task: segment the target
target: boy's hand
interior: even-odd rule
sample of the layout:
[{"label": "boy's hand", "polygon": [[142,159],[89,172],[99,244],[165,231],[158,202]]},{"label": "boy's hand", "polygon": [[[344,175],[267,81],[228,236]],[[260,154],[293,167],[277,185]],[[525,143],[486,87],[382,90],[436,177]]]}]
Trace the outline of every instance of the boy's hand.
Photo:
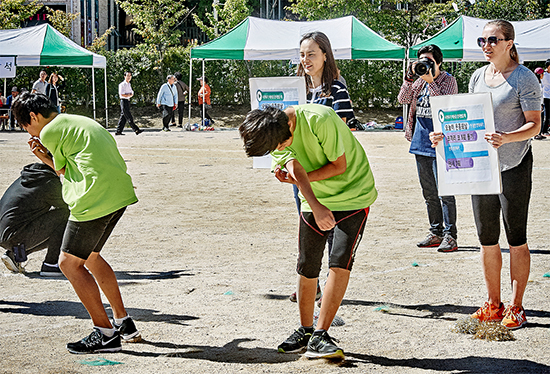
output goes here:
[{"label": "boy's hand", "polygon": [[296,180],[292,178],[292,176],[286,171],[282,170],[281,166],[277,165],[274,170],[275,176],[280,182],[282,182],[292,184],[296,184]]},{"label": "boy's hand", "polygon": [[28,142],[32,152],[41,160],[43,161],[51,159],[47,153],[48,152],[46,148],[42,145],[39,138],[35,137],[31,137]]},{"label": "boy's hand", "polygon": [[312,207],[312,211],[316,222],[318,226],[321,230],[326,231],[330,230],[335,227],[336,222],[333,215],[331,211],[323,205],[319,204],[316,208]]},{"label": "boy's hand", "polygon": [[441,132],[430,132],[429,137],[432,144],[431,147],[434,148],[439,144],[439,142],[443,141],[444,137],[443,133]]}]

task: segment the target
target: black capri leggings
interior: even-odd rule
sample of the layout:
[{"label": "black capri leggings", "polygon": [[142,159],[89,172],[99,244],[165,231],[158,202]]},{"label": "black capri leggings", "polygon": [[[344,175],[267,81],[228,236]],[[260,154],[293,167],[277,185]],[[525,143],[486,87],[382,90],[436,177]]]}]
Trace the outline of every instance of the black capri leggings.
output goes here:
[{"label": "black capri leggings", "polygon": [[526,233],[527,229],[528,208],[532,184],[532,172],[533,158],[531,149],[530,148],[519,165],[511,169],[501,173],[503,193],[496,195],[472,195],[472,203],[477,232],[481,245],[486,246],[496,245],[499,243],[500,227],[500,211],[502,210],[503,221],[508,243],[511,246],[520,246],[527,243]]}]

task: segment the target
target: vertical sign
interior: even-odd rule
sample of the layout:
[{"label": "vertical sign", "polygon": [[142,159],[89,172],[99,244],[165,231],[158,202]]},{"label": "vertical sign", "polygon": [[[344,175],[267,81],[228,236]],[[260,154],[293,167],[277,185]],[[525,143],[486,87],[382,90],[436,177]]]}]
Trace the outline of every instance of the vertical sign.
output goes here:
[{"label": "vertical sign", "polygon": [[430,97],[433,123],[435,132],[443,132],[444,140],[437,145],[436,152],[439,196],[468,194],[472,195],[485,194],[498,194],[502,192],[499,161],[497,151],[484,138],[485,132],[495,132],[492,99],[490,93],[450,95]]},{"label": "vertical sign", "polygon": [[[250,78],[249,80],[251,103],[251,109],[264,109],[269,106],[273,106],[283,110],[289,106],[304,104],[306,103],[306,94],[305,77],[283,77],[261,78]],[[253,168],[271,168],[271,155],[253,158]]]},{"label": "vertical sign", "polygon": [[0,57],[0,78],[13,78],[16,76],[16,72],[15,57]]}]

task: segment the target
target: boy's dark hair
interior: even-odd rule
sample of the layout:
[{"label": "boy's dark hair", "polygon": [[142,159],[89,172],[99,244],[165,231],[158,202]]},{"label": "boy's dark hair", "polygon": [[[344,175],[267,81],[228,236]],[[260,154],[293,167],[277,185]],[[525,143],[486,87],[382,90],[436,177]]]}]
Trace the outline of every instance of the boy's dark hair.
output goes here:
[{"label": "boy's dark hair", "polygon": [[177,73],[174,73],[175,78],[179,81],[182,79],[182,74],[179,72],[175,72]]},{"label": "boy's dark hair", "polygon": [[427,45],[420,48],[417,53],[417,57],[425,53],[432,53],[433,56],[435,61],[438,65],[442,63],[443,59],[443,55],[441,50],[437,45],[433,44],[429,45]]},{"label": "boy's dark hair", "polygon": [[286,113],[274,107],[268,107],[264,110],[255,109],[248,113],[244,121],[239,127],[239,131],[244,143],[243,147],[248,157],[255,156],[262,156],[276,149],[279,144],[284,142],[292,136],[288,123],[289,119]]},{"label": "boy's dark hair", "polygon": [[20,126],[25,127],[29,125],[31,120],[30,113],[40,114],[45,118],[49,118],[53,113],[57,113],[57,108],[48,97],[42,94],[25,92],[17,96],[12,105],[12,112]]}]

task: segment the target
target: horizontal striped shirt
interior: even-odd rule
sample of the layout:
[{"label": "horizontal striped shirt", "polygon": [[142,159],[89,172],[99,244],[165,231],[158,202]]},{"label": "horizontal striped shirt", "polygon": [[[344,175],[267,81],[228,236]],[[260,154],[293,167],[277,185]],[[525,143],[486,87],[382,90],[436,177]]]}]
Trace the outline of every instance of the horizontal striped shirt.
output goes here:
[{"label": "horizontal striped shirt", "polygon": [[320,86],[310,90],[307,97],[307,103],[310,104],[312,103],[332,107],[339,117],[344,118],[348,121],[353,118],[355,118],[347,88],[340,80],[334,80],[332,83],[330,96],[322,96],[322,86]]}]

